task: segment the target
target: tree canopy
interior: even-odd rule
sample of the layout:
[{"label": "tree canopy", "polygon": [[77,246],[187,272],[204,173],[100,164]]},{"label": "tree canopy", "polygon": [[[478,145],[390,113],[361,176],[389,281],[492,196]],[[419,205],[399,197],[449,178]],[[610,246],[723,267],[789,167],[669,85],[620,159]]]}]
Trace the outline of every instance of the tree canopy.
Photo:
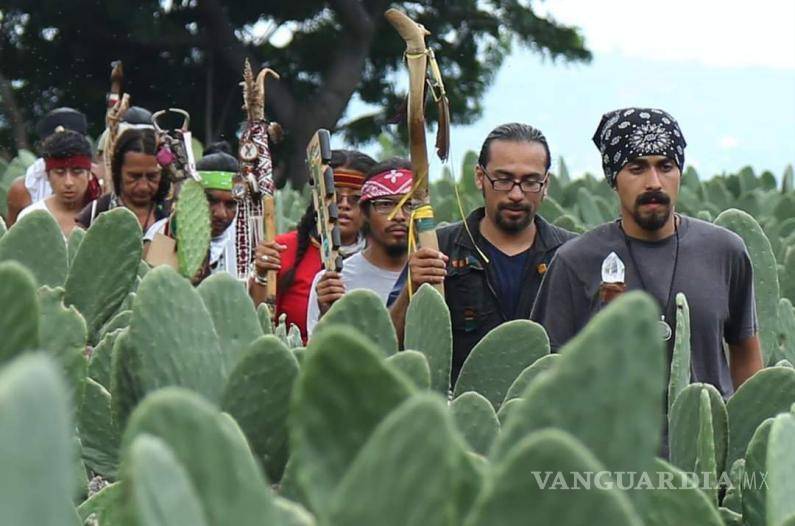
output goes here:
[{"label": "tree canopy", "polygon": [[[277,71],[282,79],[267,81],[267,115],[283,125],[287,137],[277,153],[278,180],[304,181],[303,150],[315,129],[324,127],[343,135],[351,145],[371,140],[383,132],[405,94],[400,88],[404,43],[382,16],[392,4],[386,0],[261,0],[143,0],[135,2],[84,0],[0,0],[0,144],[24,147],[32,142],[34,123],[48,110],[60,106],[73,106],[87,113],[92,135],[98,135],[104,126],[104,99],[109,86],[110,62],[121,59],[125,69],[125,91],[131,94],[132,103],[154,110],[176,106],[190,111],[194,135],[206,142],[225,138],[234,143],[243,117],[240,80],[244,58]],[[537,14],[528,0],[430,0],[395,4],[432,32],[428,40],[438,57],[449,95],[453,123],[469,123],[481,116],[481,97],[492,81],[513,44],[528,46],[553,60],[586,61],[591,57],[578,30]],[[379,110],[369,115],[341,124],[348,103],[354,96]]]}]

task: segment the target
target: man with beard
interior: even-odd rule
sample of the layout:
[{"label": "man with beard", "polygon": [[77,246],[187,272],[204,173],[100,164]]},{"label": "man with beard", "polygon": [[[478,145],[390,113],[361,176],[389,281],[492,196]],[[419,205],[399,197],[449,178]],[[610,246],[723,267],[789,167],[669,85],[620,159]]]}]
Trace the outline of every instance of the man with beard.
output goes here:
[{"label": "man with beard", "polygon": [[[557,350],[582,329],[591,318],[615,295],[627,290],[640,289],[652,295],[661,306],[660,337],[668,342],[669,352],[673,349],[675,322],[675,295],[682,291],[689,301],[691,325],[692,381],[710,383],[726,396],[762,367],[758,336],[751,262],[742,239],[727,229],[674,213],[684,162],[685,140],[677,123],[669,114],[657,109],[627,108],[604,114],[593,139],[600,152],[607,181],[617,192],[620,204],[619,220],[598,227],[561,248],[554,259],[541,287],[531,318],[541,323],[548,332],[553,350]],[[728,363],[723,348],[724,341],[729,345]]]},{"label": "man with beard", "polygon": [[389,295],[406,264],[408,237],[408,223],[411,213],[411,203],[407,202],[397,211],[392,219],[387,218],[404,195],[411,190],[413,178],[411,165],[407,160],[395,158],[377,164],[370,169],[361,190],[361,196],[358,202],[364,221],[366,248],[345,260],[341,273],[326,271],[317,274],[310,290],[307,317],[307,333],[311,334],[319,318],[339,299],[348,291],[358,289],[370,289],[382,298],[385,304]]},{"label": "man with beard", "polygon": [[[496,127],[486,138],[481,149],[474,175],[477,187],[482,191],[485,206],[472,212],[466,220],[437,230],[439,251],[423,248],[413,254],[409,263],[412,289],[416,290],[423,283],[444,283],[446,302],[450,310],[453,333],[453,353],[452,378],[454,382],[471,349],[492,329],[505,321],[528,318],[543,275],[556,250],[575,235],[550,224],[535,213],[543,200],[548,179],[551,157],[546,139],[540,131],[526,124],[510,123]],[[404,287],[391,309],[392,319],[402,340],[406,310],[409,302],[408,292]]]},{"label": "man with beard", "polygon": [[[238,177],[239,167],[237,159],[228,153],[229,145],[225,143],[217,143],[208,147],[203,158],[196,163],[196,168],[201,179],[210,208],[211,236],[208,258],[204,267],[194,280],[197,283],[212,274],[219,272],[226,272],[237,276],[236,223],[238,202],[233,193],[234,181]],[[173,218],[164,218],[150,227],[144,237],[144,242],[154,242],[156,234],[173,235]],[[145,243],[145,256],[149,253],[151,247]]]}]

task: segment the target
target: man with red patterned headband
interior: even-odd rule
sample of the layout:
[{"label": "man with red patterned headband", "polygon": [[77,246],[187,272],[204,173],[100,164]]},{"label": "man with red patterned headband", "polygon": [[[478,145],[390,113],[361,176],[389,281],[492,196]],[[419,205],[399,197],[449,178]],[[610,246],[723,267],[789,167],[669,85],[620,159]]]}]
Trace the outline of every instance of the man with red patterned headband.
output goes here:
[{"label": "man with red patterned headband", "polygon": [[[303,340],[307,339],[306,323],[309,297],[314,277],[322,268],[322,264],[317,233],[314,206],[310,204],[295,230],[280,235],[270,242],[262,241],[256,249],[255,269],[261,280],[269,270],[277,271],[276,317],[285,314],[288,326],[295,324],[300,330]],[[366,154],[352,150],[333,150],[329,165],[333,168],[341,241],[340,254],[346,259],[364,249],[364,239],[361,233],[362,220],[359,202],[366,173],[375,165],[375,161]],[[256,304],[263,299],[254,297]]]},{"label": "man with red patterned headband", "polygon": [[54,133],[45,140],[42,146],[46,175],[53,194],[46,198],[36,202],[21,211],[18,220],[36,210],[44,210],[53,216],[59,224],[63,234],[66,238],[76,225],[75,216],[86,203],[99,196],[99,190],[97,186],[90,187],[92,159],[90,142],[76,131],[66,130]]},{"label": "man with red patterned headband", "polygon": [[363,216],[366,241],[366,248],[345,261],[342,272],[327,271],[316,274],[310,293],[307,317],[307,330],[310,335],[319,318],[340,298],[348,291],[358,289],[370,289],[379,295],[386,305],[389,294],[406,264],[408,244],[408,224],[412,204],[408,202],[398,210],[392,219],[388,218],[402,197],[410,191],[413,178],[410,164],[407,160],[396,158],[375,165],[369,172],[363,185],[359,206]]}]

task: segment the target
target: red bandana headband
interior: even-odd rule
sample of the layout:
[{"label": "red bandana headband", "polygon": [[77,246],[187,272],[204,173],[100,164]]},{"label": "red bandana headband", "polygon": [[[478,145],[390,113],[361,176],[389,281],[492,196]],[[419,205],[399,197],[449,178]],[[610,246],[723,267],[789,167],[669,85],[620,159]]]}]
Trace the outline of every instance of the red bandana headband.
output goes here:
[{"label": "red bandana headband", "polygon": [[364,173],[356,170],[341,168],[334,169],[334,179],[335,187],[339,188],[343,187],[358,190],[362,187],[365,177]]},{"label": "red bandana headband", "polygon": [[362,194],[360,203],[386,196],[401,195],[411,191],[413,180],[413,174],[410,169],[394,169],[379,173],[367,180],[362,187]]},{"label": "red bandana headband", "polygon": [[45,170],[47,171],[55,169],[72,168],[82,168],[90,171],[92,164],[91,156],[75,155],[77,156],[65,157],[51,157],[45,159]]}]

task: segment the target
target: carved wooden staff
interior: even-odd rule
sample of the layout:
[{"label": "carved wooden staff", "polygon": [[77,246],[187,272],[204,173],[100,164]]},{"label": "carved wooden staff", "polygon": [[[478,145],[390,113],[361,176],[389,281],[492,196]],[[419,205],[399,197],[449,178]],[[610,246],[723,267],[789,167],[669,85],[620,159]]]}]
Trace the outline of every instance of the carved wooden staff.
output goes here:
[{"label": "carved wooden staff", "polygon": [[307,163],[309,170],[309,181],[312,187],[312,194],[317,230],[320,240],[320,254],[325,269],[340,272],[342,268],[342,256],[338,253],[341,243],[341,235],[338,223],[338,212],[333,170],[329,165],[331,158],[330,133],[324,129],[319,129],[313,136],[307,147]]},{"label": "carved wooden staff", "polygon": [[[267,68],[261,70],[255,79],[249,61],[245,61],[242,86],[243,86],[244,108],[247,114],[247,124],[240,141],[239,155],[241,167],[241,174],[245,182],[244,189],[245,195],[238,195],[242,202],[238,213],[237,238],[238,260],[238,278],[246,277],[257,245],[263,238],[267,241],[272,241],[275,237],[275,222],[273,168],[270,150],[269,138],[275,131],[276,123],[270,123],[266,120],[264,111],[265,95],[264,83],[267,75],[271,75],[278,79],[278,74]],[[268,271],[267,277],[266,303],[273,309],[276,301],[276,271]]]},{"label": "carved wooden staff", "polygon": [[[422,25],[418,24],[401,11],[390,8],[384,15],[406,43],[405,57],[409,74],[409,87],[407,111],[411,161],[414,174],[413,190],[397,204],[401,207],[406,200],[412,198],[420,203],[412,214],[412,224],[417,236],[417,246],[438,249],[438,242],[434,229],[433,209],[430,202],[424,108],[426,82],[430,88],[432,95],[439,106],[439,125],[436,144],[437,154],[443,161],[447,158],[449,146],[449,109],[440,72],[432,50],[426,47],[425,37],[430,34]],[[414,237],[409,235],[410,251],[414,249]],[[435,286],[443,294],[443,283]],[[431,76],[428,80],[428,68],[430,64]]]},{"label": "carved wooden staff", "polygon": [[129,106],[129,94],[122,94],[123,78],[123,67],[121,61],[115,61],[111,63],[112,72],[110,77],[111,89],[107,96],[106,121],[106,136],[103,157],[103,162],[105,169],[105,173],[103,179],[103,193],[107,193],[113,191],[112,182],[112,161],[113,151],[118,131],[118,126],[122,116]]}]

